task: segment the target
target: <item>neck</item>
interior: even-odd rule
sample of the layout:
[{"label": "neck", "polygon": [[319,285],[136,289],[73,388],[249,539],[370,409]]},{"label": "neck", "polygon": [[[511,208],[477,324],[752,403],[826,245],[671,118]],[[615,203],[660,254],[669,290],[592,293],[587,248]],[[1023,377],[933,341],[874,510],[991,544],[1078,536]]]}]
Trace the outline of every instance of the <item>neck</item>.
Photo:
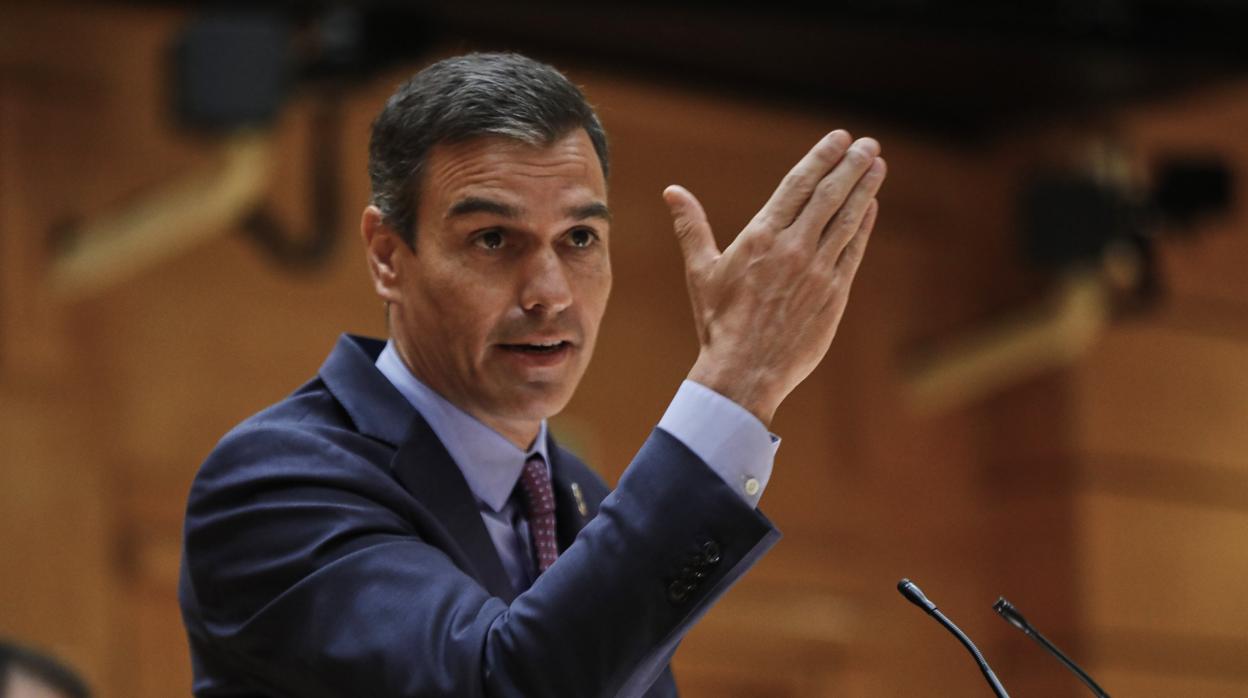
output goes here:
[{"label": "neck", "polygon": [[535,441],[540,433],[540,422],[534,424],[526,421],[523,425],[509,422],[504,424],[492,420],[484,419],[476,414],[472,415],[497,432],[522,451],[526,451],[535,445]]},{"label": "neck", "polygon": [[417,369],[408,350],[400,340],[391,333],[391,339],[404,366],[414,377],[450,403],[499,434],[522,451],[526,451],[533,446],[541,431],[541,420],[519,419],[504,419],[460,403],[455,400],[424,372]]}]

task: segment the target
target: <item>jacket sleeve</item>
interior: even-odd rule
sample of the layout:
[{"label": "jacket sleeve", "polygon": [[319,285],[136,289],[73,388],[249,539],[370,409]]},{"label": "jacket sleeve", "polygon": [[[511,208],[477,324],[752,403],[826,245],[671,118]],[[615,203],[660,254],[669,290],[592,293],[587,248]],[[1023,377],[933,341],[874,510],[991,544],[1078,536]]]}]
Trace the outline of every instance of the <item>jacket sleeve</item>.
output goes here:
[{"label": "jacket sleeve", "polygon": [[656,428],[594,518],[551,568],[509,605],[488,593],[434,543],[437,526],[363,446],[304,430],[258,427],[229,435],[204,465],[191,491],[186,522],[182,605],[191,641],[210,654],[213,662],[259,690],[278,696],[638,696],[650,686],[691,624],[779,538],[779,533],[678,440]]}]

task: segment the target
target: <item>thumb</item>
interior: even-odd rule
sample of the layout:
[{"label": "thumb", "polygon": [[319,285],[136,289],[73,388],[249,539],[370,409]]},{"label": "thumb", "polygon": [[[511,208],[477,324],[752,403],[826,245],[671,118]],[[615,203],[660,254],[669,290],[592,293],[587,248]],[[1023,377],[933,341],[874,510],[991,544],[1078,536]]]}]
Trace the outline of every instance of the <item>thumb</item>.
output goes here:
[{"label": "thumb", "polygon": [[681,249],[688,271],[694,271],[700,269],[711,262],[719,252],[704,210],[700,203],[692,193],[678,185],[670,185],[663,192],[663,197],[668,206],[673,219],[675,234]]}]

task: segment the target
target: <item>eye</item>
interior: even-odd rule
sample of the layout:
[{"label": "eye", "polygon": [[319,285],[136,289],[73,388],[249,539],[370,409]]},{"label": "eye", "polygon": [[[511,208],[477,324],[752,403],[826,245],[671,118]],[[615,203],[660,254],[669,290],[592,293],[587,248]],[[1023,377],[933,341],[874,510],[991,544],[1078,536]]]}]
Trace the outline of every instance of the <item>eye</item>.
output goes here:
[{"label": "eye", "polygon": [[598,236],[592,229],[586,228],[575,228],[569,232],[568,238],[570,242],[574,247],[581,248],[586,248],[591,246],[598,240]]},{"label": "eye", "polygon": [[491,229],[482,232],[475,237],[474,244],[484,249],[495,250],[501,248],[504,243],[504,237],[502,231],[495,229]]}]

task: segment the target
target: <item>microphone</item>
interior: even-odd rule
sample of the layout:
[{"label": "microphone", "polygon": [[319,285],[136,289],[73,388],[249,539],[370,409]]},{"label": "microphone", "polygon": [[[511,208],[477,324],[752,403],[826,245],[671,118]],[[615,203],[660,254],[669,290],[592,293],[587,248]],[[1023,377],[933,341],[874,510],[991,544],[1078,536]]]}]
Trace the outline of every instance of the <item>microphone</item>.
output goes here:
[{"label": "microphone", "polygon": [[903,578],[897,584],[898,589],[903,596],[934,618],[960,641],[972,655],[988,683],[998,698],[1009,698],[1007,693],[973,642],[932,603],[914,583],[907,578]]},{"label": "microphone", "polygon": [[1004,597],[1000,597],[992,608],[1009,623],[1018,628],[1042,646],[1072,672],[1099,698],[1109,698],[1108,694],[1087,674],[1032,626]]}]

